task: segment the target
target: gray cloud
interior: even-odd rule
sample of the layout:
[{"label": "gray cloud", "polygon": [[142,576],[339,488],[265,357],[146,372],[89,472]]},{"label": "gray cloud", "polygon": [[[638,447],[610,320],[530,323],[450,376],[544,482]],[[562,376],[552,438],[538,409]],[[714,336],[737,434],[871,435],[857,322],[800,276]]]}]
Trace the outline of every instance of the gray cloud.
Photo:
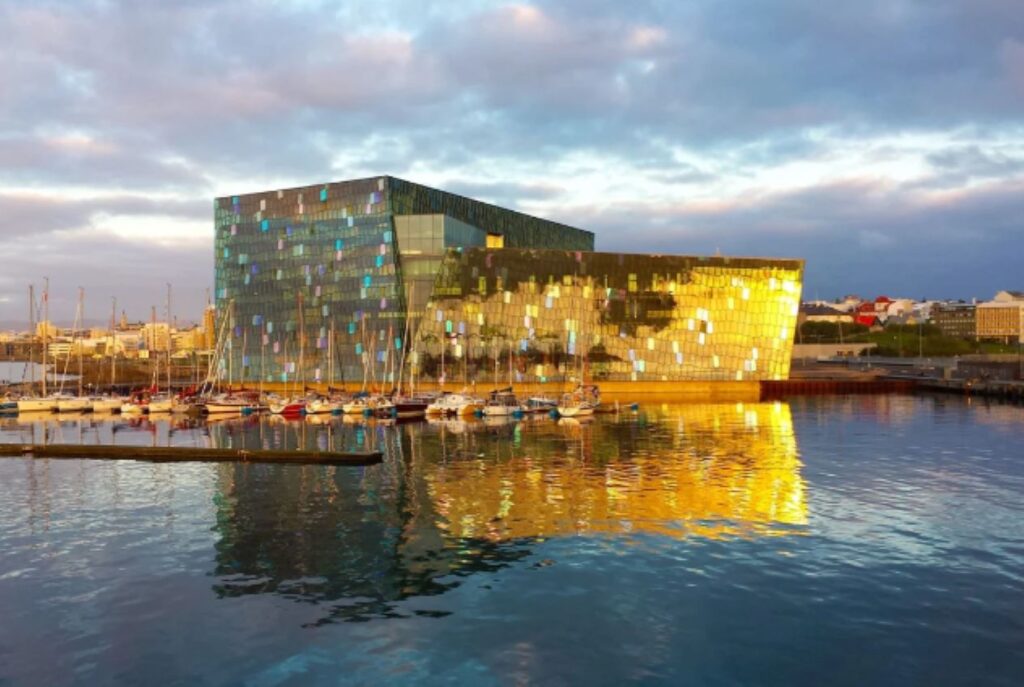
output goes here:
[{"label": "gray cloud", "polygon": [[89,226],[96,215],[163,216],[194,220],[204,220],[212,218],[212,200],[197,199],[184,201],[149,198],[129,195],[78,200],[73,200],[33,193],[0,193],[0,217],[4,218],[0,226],[0,238],[7,240],[32,236],[37,238],[53,232],[79,230]]},{"label": "gray cloud", "polygon": [[[841,291],[861,292],[866,295],[884,292],[933,297],[991,297],[998,288],[1011,287],[1020,280],[1018,251],[1008,249],[1024,239],[1024,180],[1017,180],[991,188],[967,190],[948,195],[905,190],[885,184],[859,181],[755,198],[744,204],[723,204],[709,209],[698,206],[665,207],[647,215],[638,207],[612,208],[587,218],[598,233],[599,250],[636,251],[641,244],[647,252],[748,255],[807,258],[807,291],[829,297]],[[585,208],[569,208],[565,216],[579,217],[587,212]]]},{"label": "gray cloud", "polygon": [[[953,290],[985,281],[991,291],[1016,277],[999,243],[1020,235],[1017,192],[1024,169],[1024,13],[1016,0],[871,0],[843,4],[785,0],[768,3],[550,0],[531,6],[479,1],[424,6],[411,0],[283,3],[236,0],[40,0],[0,6],[0,95],[0,231],[4,237],[38,241],[37,253],[62,250],[53,232],[89,229],[97,216],[161,216],[208,220],[212,195],[258,189],[264,185],[387,173],[419,179],[424,172],[462,193],[515,207],[551,207],[554,218],[597,231],[599,244],[614,248],[806,255],[809,278],[822,290],[845,291],[849,280],[912,288],[911,278]],[[883,148],[860,176],[785,193],[758,191],[717,203],[686,203],[691,194],[725,174],[746,180],[788,162],[829,160],[838,144],[919,133],[962,142],[913,151],[932,171],[908,183],[885,178]],[[200,278],[213,251],[122,242],[93,231],[74,236],[82,280],[115,249]],[[567,206],[580,182],[573,171],[656,186],[662,195],[598,206]],[[23,244],[5,256],[0,290],[45,268],[45,264],[13,265],[32,252]],[[952,250],[964,264],[953,276],[942,261]],[[108,190],[83,199],[82,188]],[[121,265],[125,280],[137,274]]]}]

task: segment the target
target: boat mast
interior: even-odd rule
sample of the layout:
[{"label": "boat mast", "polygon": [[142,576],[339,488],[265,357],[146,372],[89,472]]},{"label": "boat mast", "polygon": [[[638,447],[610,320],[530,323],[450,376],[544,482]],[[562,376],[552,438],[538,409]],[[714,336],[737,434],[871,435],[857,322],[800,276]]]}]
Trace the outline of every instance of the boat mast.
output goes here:
[{"label": "boat mast", "polygon": [[48,339],[49,321],[49,304],[48,300],[49,286],[49,277],[44,277],[44,284],[43,300],[44,306],[44,318],[42,362],[43,367],[42,372],[42,395],[44,398],[47,394]]},{"label": "boat mast", "polygon": [[360,335],[362,347],[362,353],[361,357],[364,370],[361,392],[365,392],[367,388],[368,366],[369,355],[365,333],[365,320],[366,316],[365,311],[360,314]]},{"label": "boat mast", "polygon": [[334,356],[333,347],[335,332],[335,325],[334,318],[332,315],[330,322],[330,329],[328,343],[328,392],[330,391],[330,387],[334,385]]},{"label": "boat mast", "polygon": [[[386,384],[390,383],[394,389],[395,377],[395,369],[396,357],[393,353],[393,325],[389,323],[387,338],[385,342],[385,352],[386,350],[385,361],[384,376],[383,383]],[[390,379],[388,372],[390,367]]]},{"label": "boat mast", "polygon": [[151,306],[151,321],[150,340],[148,343],[149,352],[153,361],[152,378],[152,385],[158,392],[159,372],[159,359],[156,353],[157,340],[156,333],[156,305]]},{"label": "boat mast", "polygon": [[260,374],[259,395],[262,400],[264,386],[265,374],[265,361],[266,339],[266,325],[261,323],[261,344],[260,367]]},{"label": "boat mast", "polygon": [[230,301],[226,322],[227,320],[226,342],[228,365],[228,392],[230,395],[233,385],[233,337],[232,322],[234,319],[234,300]]},{"label": "boat mast", "polygon": [[[400,364],[399,365],[397,384],[397,393],[400,397],[401,393],[402,378],[405,369],[406,353],[409,344],[408,339],[409,335],[410,321],[408,310],[408,303],[411,302],[411,294],[406,305],[406,315],[402,341]],[[414,287],[414,282],[410,287],[410,295]],[[411,375],[410,377],[410,386],[411,384]]]},{"label": "boat mast", "polygon": [[29,353],[30,393],[34,393],[35,382],[34,353],[35,327],[34,323],[35,313],[34,290],[34,285],[30,284],[29,287]]},{"label": "boat mast", "polygon": [[167,292],[166,303],[167,319],[168,335],[166,360],[167,368],[166,372],[167,378],[167,385],[168,393],[171,393],[172,380],[171,377],[171,363],[172,343],[173,341],[171,327],[172,320],[171,309],[171,284],[167,282]]},{"label": "boat mast", "polygon": [[111,393],[114,393],[116,374],[116,343],[117,339],[116,334],[116,308],[117,300],[115,296],[112,299],[111,324]]},{"label": "boat mast", "polygon": [[76,332],[76,337],[78,345],[78,396],[82,398],[83,392],[83,341],[81,337],[81,327],[84,327],[84,287],[79,287],[78,321],[79,328]]},{"label": "boat mast", "polygon": [[301,388],[301,394],[305,394],[305,378],[304,357],[305,337],[304,318],[303,295],[301,291],[297,291],[298,320],[299,326],[299,377]]},{"label": "boat mast", "polygon": [[245,386],[244,382],[246,365],[247,347],[247,335],[248,331],[246,328],[243,332],[242,354],[241,361],[242,378],[241,383],[241,391],[245,392]]}]

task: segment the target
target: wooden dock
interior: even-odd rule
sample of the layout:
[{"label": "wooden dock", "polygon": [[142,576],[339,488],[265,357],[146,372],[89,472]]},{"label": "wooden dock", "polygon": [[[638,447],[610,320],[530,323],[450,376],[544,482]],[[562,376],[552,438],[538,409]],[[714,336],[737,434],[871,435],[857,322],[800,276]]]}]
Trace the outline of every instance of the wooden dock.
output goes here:
[{"label": "wooden dock", "polygon": [[926,379],[919,382],[919,388],[926,390],[991,398],[1012,402],[1024,402],[1024,382],[1003,380],[980,380],[974,379],[968,380],[956,379],[952,380]]},{"label": "wooden dock", "polygon": [[225,449],[188,447],[155,447],[119,445],[35,444],[0,444],[0,456],[31,456],[39,458],[125,460],[168,463],[201,462],[228,462],[362,466],[380,463],[383,458],[381,451],[355,452],[328,452],[301,450]]},{"label": "wooden dock", "polygon": [[815,395],[876,394],[897,393],[911,393],[916,389],[917,381],[904,379],[880,379],[862,380],[840,379],[790,379],[790,380],[761,381],[761,398],[765,400],[786,398],[792,396]]}]

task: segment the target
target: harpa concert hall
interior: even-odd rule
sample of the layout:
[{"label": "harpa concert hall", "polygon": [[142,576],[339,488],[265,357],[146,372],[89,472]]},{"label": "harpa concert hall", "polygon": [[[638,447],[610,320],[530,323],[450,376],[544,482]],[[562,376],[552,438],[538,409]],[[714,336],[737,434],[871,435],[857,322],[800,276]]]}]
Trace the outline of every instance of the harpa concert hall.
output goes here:
[{"label": "harpa concert hall", "polygon": [[561,382],[581,378],[591,381],[771,380],[787,378],[802,282],[803,260],[594,252],[593,233],[391,177],[386,176],[219,198],[215,201],[215,282],[218,313],[228,318],[225,365],[236,381],[299,382],[354,386],[362,383],[393,384],[401,370],[420,381],[489,384]]}]

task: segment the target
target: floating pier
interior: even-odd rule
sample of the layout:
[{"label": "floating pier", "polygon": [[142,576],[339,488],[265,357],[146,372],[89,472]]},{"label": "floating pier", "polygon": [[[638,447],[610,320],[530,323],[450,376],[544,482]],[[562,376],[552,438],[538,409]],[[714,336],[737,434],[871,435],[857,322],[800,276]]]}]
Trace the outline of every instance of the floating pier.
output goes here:
[{"label": "floating pier", "polygon": [[383,457],[381,451],[355,452],[328,452],[301,450],[225,449],[189,447],[153,447],[122,445],[29,444],[0,444],[0,456],[31,456],[39,458],[125,460],[180,463],[189,462],[229,462],[363,466],[380,463]]},{"label": "floating pier", "polygon": [[813,395],[911,393],[916,389],[917,380],[894,379],[856,380],[834,379],[790,379],[790,380],[761,381],[761,398],[765,400],[772,399],[780,399],[792,396]]}]

